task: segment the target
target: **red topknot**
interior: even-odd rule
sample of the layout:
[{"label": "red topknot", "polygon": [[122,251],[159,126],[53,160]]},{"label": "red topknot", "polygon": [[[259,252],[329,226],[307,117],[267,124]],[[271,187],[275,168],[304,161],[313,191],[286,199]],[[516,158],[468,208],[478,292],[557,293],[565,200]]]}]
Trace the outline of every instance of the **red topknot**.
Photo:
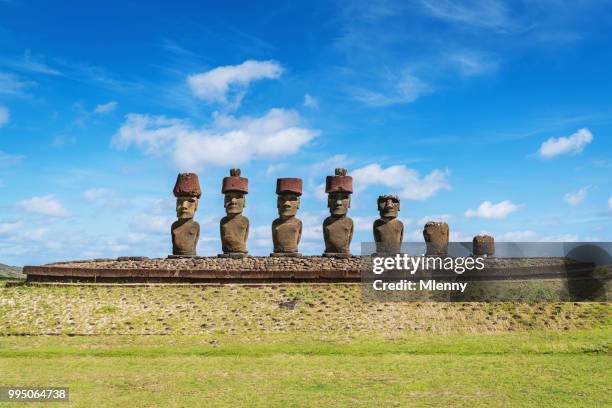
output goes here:
[{"label": "red topknot", "polygon": [[178,174],[176,183],[174,187],[173,192],[176,197],[195,197],[199,199],[202,193],[197,174],[193,173],[182,173]]}]

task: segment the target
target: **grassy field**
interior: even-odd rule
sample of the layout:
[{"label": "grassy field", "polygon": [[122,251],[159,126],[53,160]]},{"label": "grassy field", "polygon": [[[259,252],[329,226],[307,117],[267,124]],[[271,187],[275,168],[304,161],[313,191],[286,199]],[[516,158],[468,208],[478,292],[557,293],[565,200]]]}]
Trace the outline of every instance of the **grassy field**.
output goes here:
[{"label": "grassy field", "polygon": [[[265,407],[352,406],[611,406],[612,360],[610,355],[612,307],[602,303],[362,303],[357,285],[304,285],[300,286],[150,287],[0,287],[0,385],[50,385],[71,387],[71,406],[128,407],[260,406]],[[43,406],[36,402],[19,406]]]}]

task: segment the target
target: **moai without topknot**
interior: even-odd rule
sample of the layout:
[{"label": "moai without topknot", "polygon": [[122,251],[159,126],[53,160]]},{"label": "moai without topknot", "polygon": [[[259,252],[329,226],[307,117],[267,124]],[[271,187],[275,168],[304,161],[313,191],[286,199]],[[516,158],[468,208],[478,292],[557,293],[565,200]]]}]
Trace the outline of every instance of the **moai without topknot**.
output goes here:
[{"label": "moai without topknot", "polygon": [[172,257],[187,257],[196,255],[196,248],[200,232],[200,225],[193,219],[198,206],[198,201],[202,194],[197,174],[193,173],[180,173],[177,178],[173,191],[176,198],[176,211],[178,220],[173,223],[171,227],[171,231],[173,251]]},{"label": "moai without topknot", "polygon": [[272,234],[274,251],[270,256],[299,256],[298,247],[301,238],[302,230],[302,221],[295,217],[300,206],[300,200],[302,192],[302,179],[298,178],[279,178],[276,185],[277,203],[279,218],[275,219],[272,224]]},{"label": "moai without topknot", "polygon": [[348,209],[350,208],[351,196],[353,191],[352,184],[352,177],[347,176],[347,169],[335,168],[335,176],[327,176],[326,181],[326,192],[328,195],[328,205],[331,215],[324,220],[323,229],[325,244],[325,251],[323,256],[332,257],[350,257],[350,245],[352,238],[354,228],[352,219],[347,216]]},{"label": "moai without topknot", "polygon": [[446,256],[448,252],[449,232],[449,227],[447,223],[443,222],[428,221],[424,227],[423,234],[426,244],[427,249],[426,254],[428,256]]},{"label": "moai without topknot", "polygon": [[241,173],[240,169],[235,168],[230,170],[230,176],[223,179],[222,192],[225,196],[224,201],[225,210],[227,215],[220,220],[220,233],[221,237],[223,254],[218,255],[221,257],[240,257],[245,256],[248,252],[246,246],[249,230],[249,222],[248,218],[242,215],[245,205],[245,197],[248,192],[248,179],[241,177]]},{"label": "moai without topknot", "polygon": [[394,195],[382,195],[378,197],[377,204],[380,218],[374,221],[373,226],[373,232],[376,249],[376,254],[393,254],[400,253],[403,236],[404,224],[397,218],[400,210],[400,200],[398,196]]},{"label": "moai without topknot", "polygon": [[494,255],[495,251],[495,247],[494,238],[488,235],[478,235],[473,238],[473,247],[472,252],[474,256],[481,256],[490,257]]}]

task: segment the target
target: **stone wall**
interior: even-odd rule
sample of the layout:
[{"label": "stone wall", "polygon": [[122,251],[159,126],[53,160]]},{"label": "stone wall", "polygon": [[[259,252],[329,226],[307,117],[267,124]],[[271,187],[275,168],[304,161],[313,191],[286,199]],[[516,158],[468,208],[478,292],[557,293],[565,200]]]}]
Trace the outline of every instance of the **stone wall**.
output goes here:
[{"label": "stone wall", "polygon": [[[292,258],[247,256],[239,259],[211,257],[203,257],[172,259],[153,259],[134,257],[127,257],[116,260],[107,259],[63,262],[39,266],[25,266],[24,271],[30,281],[52,280],[67,281],[123,281],[142,282],[153,281],[251,282],[309,281],[314,282],[361,282],[362,270],[369,267],[370,257],[331,258],[318,256],[308,256]],[[485,262],[486,268],[482,271],[472,271],[462,277],[470,279],[503,279],[543,277],[551,275],[560,276],[570,273],[589,273],[593,268],[592,264],[578,262],[563,258],[487,258]]]}]

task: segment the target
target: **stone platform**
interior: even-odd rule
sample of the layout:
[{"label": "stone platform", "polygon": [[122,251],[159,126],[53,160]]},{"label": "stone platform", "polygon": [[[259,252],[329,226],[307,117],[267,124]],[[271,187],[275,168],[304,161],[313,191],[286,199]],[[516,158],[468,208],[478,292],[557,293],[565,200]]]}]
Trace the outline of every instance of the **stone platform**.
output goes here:
[{"label": "stone platform", "polygon": [[[290,257],[270,257],[248,256],[240,259],[211,257],[204,257],[165,259],[150,259],[143,257],[123,257],[116,259],[102,259],[64,262],[37,266],[26,266],[22,269],[29,282],[59,281],[64,282],[178,282],[241,283],[296,282],[361,282],[363,270],[369,269],[370,256],[354,256],[347,258],[335,258],[316,256]],[[595,266],[591,263],[578,262],[565,258],[486,258],[484,270],[465,273],[460,277],[465,280],[488,280],[561,278],[571,276],[589,276]],[[453,271],[434,271],[434,276],[457,276]]]}]

